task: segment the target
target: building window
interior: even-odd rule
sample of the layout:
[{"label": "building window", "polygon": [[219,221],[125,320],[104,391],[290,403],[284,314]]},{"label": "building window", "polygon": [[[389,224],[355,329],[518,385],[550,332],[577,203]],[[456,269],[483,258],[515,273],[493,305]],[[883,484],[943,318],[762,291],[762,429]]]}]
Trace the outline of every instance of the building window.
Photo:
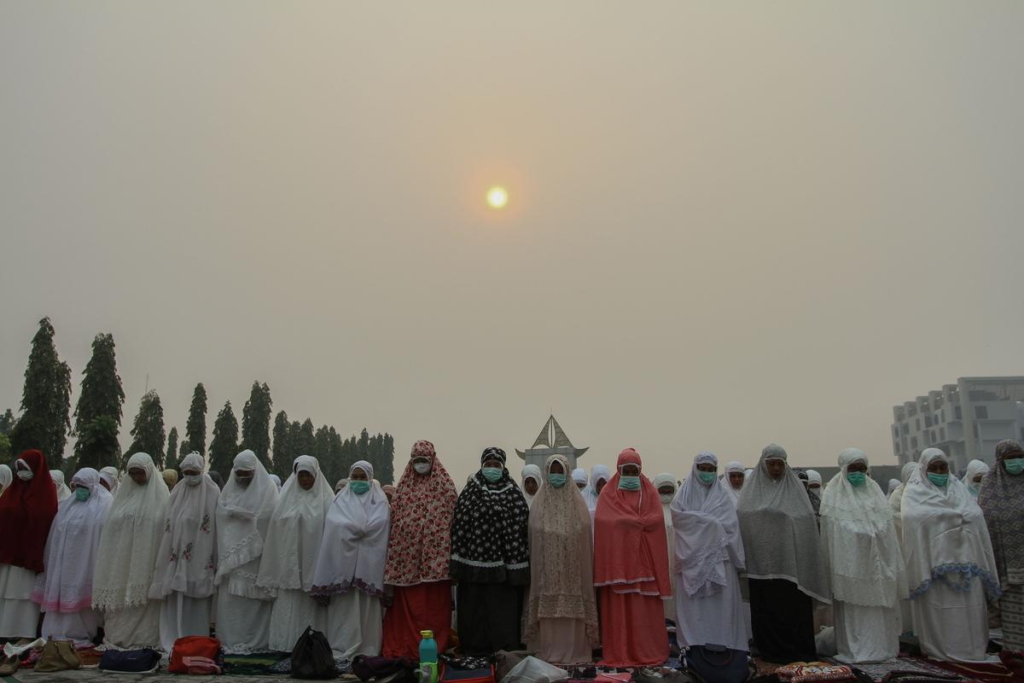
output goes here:
[{"label": "building window", "polygon": [[988,420],[988,413],[987,406],[975,406],[974,409],[976,419],[984,420]]},{"label": "building window", "polygon": [[926,415],[925,418],[925,427],[929,429],[932,425],[932,419],[930,415]]},{"label": "building window", "polygon": [[915,437],[911,437],[910,444],[911,444],[911,448],[915,450],[918,448],[918,440],[916,436]]},{"label": "building window", "polygon": [[940,440],[944,442],[946,441],[946,433],[944,428],[940,428]]},{"label": "building window", "polygon": [[920,431],[921,429],[921,423],[920,418],[916,418],[916,424],[915,431]]},{"label": "building window", "polygon": [[960,406],[956,406],[954,409],[954,419],[957,420],[962,420],[962,410]]}]

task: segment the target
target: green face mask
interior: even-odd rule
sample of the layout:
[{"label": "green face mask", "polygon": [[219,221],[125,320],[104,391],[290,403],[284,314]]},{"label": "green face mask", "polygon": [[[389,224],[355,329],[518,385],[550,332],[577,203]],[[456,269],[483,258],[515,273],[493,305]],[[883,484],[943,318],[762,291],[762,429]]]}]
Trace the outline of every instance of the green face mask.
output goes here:
[{"label": "green face mask", "polygon": [[712,484],[716,478],[716,472],[710,472],[698,471],[698,475],[699,479],[703,484],[708,485]]},{"label": "green face mask", "polygon": [[565,473],[550,473],[548,479],[550,484],[555,488],[559,488],[563,487],[566,483],[567,479]]},{"label": "green face mask", "polygon": [[620,476],[619,487],[620,490],[635,491],[640,490],[641,487],[640,476]]},{"label": "green face mask", "polygon": [[481,471],[486,480],[491,483],[495,483],[501,479],[503,472],[502,468],[483,467]]},{"label": "green face mask", "polygon": [[942,474],[928,473],[927,476],[930,481],[935,485],[939,487],[944,487],[947,485],[949,476],[948,474]]},{"label": "green face mask", "polygon": [[1003,461],[1007,472],[1012,475],[1018,475],[1024,472],[1024,458],[1015,458],[1011,459],[1006,459]]},{"label": "green face mask", "polygon": [[358,480],[354,481],[350,481],[348,486],[352,491],[358,495],[364,494],[368,492],[370,488],[370,481],[365,481]]},{"label": "green face mask", "polygon": [[82,502],[87,501],[90,496],[90,489],[83,487],[79,487],[75,489],[75,496],[77,500]]},{"label": "green face mask", "polygon": [[857,487],[862,486],[866,483],[867,477],[865,473],[861,472],[851,472],[846,475],[848,480],[853,486]]}]

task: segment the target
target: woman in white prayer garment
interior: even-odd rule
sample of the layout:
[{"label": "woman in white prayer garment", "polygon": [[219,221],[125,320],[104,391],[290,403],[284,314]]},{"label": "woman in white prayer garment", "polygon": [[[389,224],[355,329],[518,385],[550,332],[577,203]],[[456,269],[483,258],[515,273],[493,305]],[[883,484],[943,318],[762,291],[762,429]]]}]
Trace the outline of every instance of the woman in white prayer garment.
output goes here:
[{"label": "woman in white prayer garment", "polygon": [[373,484],[373,466],[365,461],[357,461],[350,469],[348,486],[336,496],[327,513],[322,544],[314,576],[311,594],[328,603],[326,636],[337,657],[351,660],[357,655],[375,656],[380,654],[383,637],[383,582],[390,526],[390,507],[382,490]]},{"label": "woman in white prayer garment", "polygon": [[217,591],[216,632],[227,654],[249,654],[268,650],[273,591],[256,586],[267,531],[279,496],[277,488],[253,451],[245,449],[235,457],[232,472],[219,497],[217,507],[217,531],[218,555],[216,579]]},{"label": "woman in white prayer garment", "polygon": [[907,597],[906,573],[900,547],[888,502],[880,487],[869,475],[869,460],[861,450],[851,448],[842,451],[838,459],[840,470],[825,490],[821,505],[821,531],[823,551],[833,593],[833,598],[837,659],[848,664],[881,662],[898,656],[901,627],[900,600]]},{"label": "woman in white prayer garment", "polygon": [[93,580],[101,533],[112,502],[112,496],[100,483],[99,473],[94,468],[83,468],[76,473],[72,480],[75,490],[72,496],[61,503],[48,535],[44,557],[45,571],[37,576],[32,598],[45,613],[41,633],[42,637],[57,640],[71,640],[80,645],[90,644],[97,634],[98,624],[97,616],[92,607]]},{"label": "woman in white prayer garment", "polygon": [[[670,506],[679,488],[675,475],[671,473],[659,473],[653,480],[654,487],[658,490],[665,523],[670,573],[670,577],[675,577],[675,559],[673,551],[675,536]],[[676,603],[674,599],[664,601],[666,619],[676,622]],[[676,589],[673,582],[673,594]]]},{"label": "woman in white prayer garment", "polygon": [[217,564],[216,517],[220,489],[211,478],[204,474],[205,460],[200,454],[193,452],[185,457],[181,463],[182,479],[174,488],[169,498],[160,546],[156,556],[153,584],[150,589],[149,599],[162,600],[160,620],[160,646],[169,654],[176,639],[187,636],[209,636],[212,602]]},{"label": "woman in white prayer garment", "polygon": [[159,648],[160,644],[159,630],[161,602],[148,597],[165,522],[170,493],[164,480],[147,453],[136,453],[128,460],[126,480],[119,486],[101,536],[93,592],[93,608],[103,611],[105,643],[119,649]]},{"label": "woman in white prayer garment", "polygon": [[989,532],[981,509],[961,481],[949,474],[949,458],[940,449],[930,448],[922,452],[917,468],[910,477],[904,492],[901,509],[904,559],[906,563],[915,633],[925,654],[938,659],[967,662],[985,661],[989,635],[987,601],[999,598],[1001,591]]},{"label": "woman in white prayer garment", "polygon": [[310,594],[318,557],[320,552],[326,514],[334,498],[334,493],[321,470],[317,458],[304,454],[295,459],[292,474],[285,483],[270,522],[256,586],[276,592],[270,624],[269,650],[290,652],[308,625],[321,632],[326,629],[326,609],[318,604]]},{"label": "woman in white prayer garment", "polygon": [[50,475],[56,489],[58,504],[71,497],[72,494],[70,488],[66,485],[64,473],[60,469],[50,470]]},{"label": "woman in white prayer garment", "polygon": [[990,469],[988,465],[982,461],[974,459],[969,463],[962,481],[970,494],[976,499],[978,498],[984,477],[989,473]]},{"label": "woman in white prayer garment", "polygon": [[677,636],[680,647],[715,644],[742,651],[749,650],[749,607],[742,601],[739,574],[745,567],[745,557],[736,509],[728,482],[717,476],[717,457],[706,451],[695,456],[690,474],[671,503],[671,511],[674,527],[675,600],[677,607]]}]

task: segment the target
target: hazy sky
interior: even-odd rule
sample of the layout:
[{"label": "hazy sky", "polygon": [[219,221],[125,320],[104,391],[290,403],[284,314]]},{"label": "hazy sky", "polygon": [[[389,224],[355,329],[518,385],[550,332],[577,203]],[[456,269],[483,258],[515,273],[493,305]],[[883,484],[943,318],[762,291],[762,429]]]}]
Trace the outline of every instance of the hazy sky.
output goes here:
[{"label": "hazy sky", "polygon": [[[213,416],[227,398],[240,410],[254,378],[270,384],[276,409],[351,433],[363,427],[394,433],[400,464],[416,438],[431,439],[454,474],[465,477],[486,445],[502,445],[520,470],[512,449],[528,447],[552,409],[576,445],[592,447],[582,464],[612,464],[623,446],[638,447],[649,475],[668,469],[682,475],[702,448],[752,465],[767,442],[782,443],[794,464],[833,464],[841,448],[860,446],[879,464],[894,463],[889,436],[892,406],[966,375],[1024,374],[1024,225],[1024,2],[710,3],[535,2],[281,3],[268,2],[60,3],[32,1],[0,3],[0,292],[0,409],[18,406],[30,341],[40,317],[52,316],[60,352],[76,372],[74,400],[95,333],[113,332],[127,397],[123,444],[148,377],[180,432],[194,383],[205,382]],[[483,195],[494,183],[508,187],[511,203],[499,214],[486,208]]]}]

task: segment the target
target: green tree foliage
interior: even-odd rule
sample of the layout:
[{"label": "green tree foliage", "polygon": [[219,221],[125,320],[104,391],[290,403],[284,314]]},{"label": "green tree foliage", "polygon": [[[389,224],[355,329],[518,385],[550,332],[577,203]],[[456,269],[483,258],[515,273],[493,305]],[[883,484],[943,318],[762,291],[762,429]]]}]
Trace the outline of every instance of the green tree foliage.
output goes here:
[{"label": "green tree foliage", "polygon": [[272,412],[272,401],[269,388],[265,383],[261,385],[258,381],[253,383],[250,396],[243,409],[242,426],[242,449],[250,449],[255,453],[260,461],[267,469],[272,471],[272,466],[270,460],[270,420]]},{"label": "green tree foliage", "polygon": [[177,428],[173,426],[168,434],[166,455],[163,467],[166,469],[177,469],[179,460],[178,449],[179,446],[178,441],[179,440]]},{"label": "green tree foliage", "polygon": [[156,391],[150,390],[141,398],[139,411],[135,419],[131,434],[133,441],[125,453],[124,461],[121,465],[122,470],[130,456],[138,452],[143,452],[149,454],[158,468],[162,468],[166,436],[164,425],[162,404]]},{"label": "green tree foliage", "polygon": [[94,418],[79,429],[77,450],[82,454],[74,456],[65,471],[74,472],[83,467],[91,467],[95,469],[100,469],[107,466],[121,466],[121,452],[118,438],[120,427],[112,416],[102,415]]},{"label": "green tree foliage", "polygon": [[299,429],[297,442],[295,451],[297,455],[305,454],[314,455],[316,446],[315,432],[313,424],[308,417],[301,425]]},{"label": "green tree foliage", "polygon": [[0,416],[0,435],[10,435],[16,423],[16,419],[11,409],[8,408],[2,416]]},{"label": "green tree foliage", "polygon": [[[122,408],[125,398],[121,380],[117,372],[114,340],[111,334],[99,334],[93,340],[91,358],[85,369],[81,385],[82,389],[75,412],[75,432],[79,437],[74,450],[75,468],[88,467],[99,469],[105,466],[118,464],[121,455],[118,437],[122,415]],[[113,438],[111,439],[111,426],[113,426]],[[97,421],[101,417],[110,419]],[[88,438],[82,438],[88,433]]]},{"label": "green tree foliage", "polygon": [[230,474],[235,456],[239,453],[238,439],[239,433],[239,426],[231,405],[230,401],[227,401],[215,420],[213,431],[213,438],[210,445],[210,469],[219,472],[226,482]]},{"label": "green tree foliage", "polygon": [[34,448],[42,450],[50,467],[55,468],[60,464],[70,429],[71,373],[70,367],[59,359],[54,343],[55,330],[48,318],[43,318],[32,341],[32,348],[26,370],[21,406],[22,414],[10,436],[12,451],[17,453]]},{"label": "green tree foliage", "polygon": [[0,464],[5,464],[12,465],[11,442],[6,434],[0,433]]},{"label": "green tree foliage", "polygon": [[290,435],[290,425],[286,411],[281,410],[275,417],[272,435],[273,439],[273,470],[284,482],[290,474],[293,461],[296,456],[292,454]]},{"label": "green tree foliage", "polygon": [[194,390],[186,425],[186,436],[185,441],[188,446],[188,453],[197,452],[202,455],[206,455],[206,441],[207,431],[206,426],[207,404],[207,394],[203,383],[198,383]]}]

